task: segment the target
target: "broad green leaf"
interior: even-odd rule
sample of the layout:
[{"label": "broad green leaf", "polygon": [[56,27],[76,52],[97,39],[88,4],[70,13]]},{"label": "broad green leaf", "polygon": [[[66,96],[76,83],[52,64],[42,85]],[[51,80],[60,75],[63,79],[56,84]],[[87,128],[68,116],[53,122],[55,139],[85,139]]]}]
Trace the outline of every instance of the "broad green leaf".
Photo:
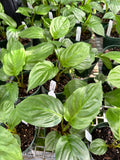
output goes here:
[{"label": "broad green leaf", "polygon": [[56,39],[63,37],[68,33],[70,27],[70,23],[68,19],[69,18],[67,18],[63,16],[59,16],[59,17],[54,18],[51,23],[50,28],[50,32],[53,38]]},{"label": "broad green leaf", "polygon": [[19,7],[16,12],[17,13],[19,13],[25,16],[30,17],[31,12],[32,14],[32,9],[31,9],[27,7]]},{"label": "broad green leaf", "polygon": [[38,86],[43,84],[47,81],[52,79],[58,72],[58,68],[57,67],[53,67],[55,66],[50,62],[48,61],[44,61],[42,62],[38,62],[32,69],[30,73],[29,78],[28,91]]},{"label": "broad green leaf", "polygon": [[44,42],[42,43],[41,43],[35,46],[27,48],[26,53],[26,63],[24,69],[30,70],[35,64],[46,59],[49,55],[53,53],[54,46],[52,46],[54,45],[48,42]]},{"label": "broad green leaf", "polygon": [[81,63],[90,53],[90,44],[83,42],[80,42],[76,43],[66,48],[61,54],[59,58],[60,59],[60,63],[61,63],[63,67],[73,67]]},{"label": "broad green leaf", "polygon": [[6,129],[1,126],[0,127],[0,159],[3,160],[23,160],[22,155],[22,154],[19,144],[17,142],[16,138],[14,138],[12,134]]},{"label": "broad green leaf", "polygon": [[84,4],[84,6],[79,6],[80,9],[84,11],[86,12],[84,13],[92,13],[92,9],[90,4]]},{"label": "broad green leaf", "polygon": [[67,16],[67,17],[70,23],[69,31],[71,31],[75,25],[76,24],[76,20],[74,15],[71,15]]},{"label": "broad green leaf", "polygon": [[6,53],[3,60],[3,69],[6,74],[10,76],[17,76],[22,70],[25,63],[25,51],[23,45],[18,41],[14,41],[11,47],[11,51],[8,51],[7,55]]},{"label": "broad green leaf", "polygon": [[88,84],[84,81],[79,79],[74,79],[70,81],[65,85],[64,90],[64,94],[65,94],[67,98],[77,89],[81,87],[85,86]]},{"label": "broad green leaf", "polygon": [[0,85],[0,103],[5,100],[9,100],[13,102],[13,103],[17,100],[18,96],[18,90],[17,83],[13,82],[15,83],[7,83],[4,85]]},{"label": "broad green leaf", "polygon": [[27,38],[38,39],[36,38],[40,39],[44,39],[45,38],[44,34],[44,30],[42,28],[35,26],[31,26],[33,27],[30,27],[26,29],[21,32],[20,32],[19,36],[22,38]]},{"label": "broad green leaf", "polygon": [[70,134],[75,135],[81,139],[83,139],[85,136],[85,129],[87,128],[83,129],[79,129],[81,130],[75,129],[71,127],[70,132]]},{"label": "broad green leaf", "polygon": [[90,1],[91,8],[96,10],[102,13],[104,12],[101,6],[98,2],[92,1],[91,3]]},{"label": "broad green leaf", "polygon": [[7,34],[7,40],[11,39],[9,38],[14,38],[16,40],[20,39],[19,38],[19,36],[20,30],[12,27],[7,27],[6,36]]},{"label": "broad green leaf", "polygon": [[72,6],[72,11],[74,15],[77,19],[78,20],[81,22],[84,22],[85,18],[85,12],[84,12],[80,9],[73,7]]},{"label": "broad green leaf", "polygon": [[34,13],[38,15],[47,15],[51,8],[50,6],[41,4],[42,5],[36,6],[34,8]]},{"label": "broad green leaf", "polygon": [[2,123],[4,123],[8,122],[9,117],[11,113],[14,109],[14,103],[12,101],[8,100],[4,100],[4,101],[0,103],[0,122]]},{"label": "broad green leaf", "polygon": [[116,61],[116,62],[120,63],[120,52],[118,51],[112,51],[108,52],[102,55],[104,57],[106,57]]},{"label": "broad green leaf", "polygon": [[17,108],[17,112],[19,113],[19,117],[25,121],[33,125],[41,127],[51,127],[55,126],[61,122],[63,113],[63,106],[61,102],[57,99],[51,96],[49,96],[45,94],[41,94],[39,95],[31,96],[27,98],[20,103],[16,106]]},{"label": "broad green leaf", "polygon": [[[68,38],[64,38],[66,39],[61,40],[62,45],[66,47],[66,48],[73,44],[73,42]],[[59,47],[59,49],[60,49],[60,48]]]},{"label": "broad green leaf", "polygon": [[120,1],[118,0],[114,0],[110,1],[110,5],[108,2],[110,10],[115,14],[117,14],[120,9]]},{"label": "broad green leaf", "polygon": [[106,113],[106,117],[108,121],[109,124],[114,136],[117,140],[120,140],[120,108],[109,108]]},{"label": "broad green leaf", "polygon": [[91,152],[96,155],[101,155],[105,154],[107,150],[107,146],[104,140],[99,138],[94,140],[93,140],[90,145],[90,149],[89,147],[90,152]]},{"label": "broad green leaf", "polygon": [[9,26],[16,28],[17,26],[17,24],[11,17],[4,13],[0,13],[0,19],[1,19]]},{"label": "broad green leaf", "polygon": [[27,0],[27,4],[28,3],[32,6],[35,2],[37,0]]},{"label": "broad green leaf", "polygon": [[105,100],[111,105],[118,107],[120,107],[120,89],[115,89],[115,90],[108,92],[104,95]]},{"label": "broad green leaf", "polygon": [[58,141],[61,136],[59,133],[55,131],[50,131],[52,132],[48,133],[45,139],[45,146],[46,150],[51,151],[55,151],[56,145]]},{"label": "broad green leaf", "polygon": [[[79,2],[79,0],[66,0],[68,1],[64,0],[61,0],[61,4],[68,4],[72,2]],[[59,0],[55,0],[58,1],[59,3]]]},{"label": "broad green leaf", "polygon": [[109,12],[105,13],[105,15],[103,17],[103,19],[114,19],[115,21],[115,14],[114,16],[113,12]]},{"label": "broad green leaf", "polygon": [[98,56],[102,61],[104,64],[108,69],[112,69],[112,64],[109,58],[108,58],[101,54],[102,55],[98,55]]},{"label": "broad green leaf", "polygon": [[3,68],[0,68],[0,80],[3,81],[7,81],[9,78],[9,76],[5,74],[5,71],[4,73]]},{"label": "broad green leaf", "polygon": [[120,65],[117,66],[110,71],[108,75],[107,80],[109,82],[114,86],[118,88],[120,88]]},{"label": "broad green leaf", "polygon": [[81,139],[74,135],[65,135],[67,136],[62,136],[58,141],[57,145],[56,146],[55,155],[55,159],[58,160],[83,160],[81,159],[86,160],[90,160],[90,157],[89,152],[86,146]]},{"label": "broad green leaf", "polygon": [[4,9],[2,3],[0,1],[0,13],[4,13]]},{"label": "broad green leaf", "polygon": [[104,36],[105,32],[104,34],[104,29],[101,23],[95,19],[96,20],[90,20],[89,24],[86,26],[88,27],[95,33],[99,35]]},{"label": "broad green leaf", "polygon": [[71,96],[67,99],[64,105],[64,117],[66,121],[68,121],[71,126],[76,129],[82,129],[86,128],[97,115],[99,113],[100,107],[102,104],[102,88],[101,83],[94,83],[83,87],[81,87],[74,91]]},{"label": "broad green leaf", "polygon": [[119,35],[120,33],[120,15],[115,15],[116,23],[116,29]]}]

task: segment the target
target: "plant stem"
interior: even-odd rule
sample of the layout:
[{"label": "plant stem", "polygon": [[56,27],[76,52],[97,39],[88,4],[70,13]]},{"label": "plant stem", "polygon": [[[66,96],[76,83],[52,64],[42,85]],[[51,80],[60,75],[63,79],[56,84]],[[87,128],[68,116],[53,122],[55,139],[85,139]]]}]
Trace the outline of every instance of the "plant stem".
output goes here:
[{"label": "plant stem", "polygon": [[63,128],[63,132],[64,132],[69,128],[70,124],[69,123]]},{"label": "plant stem", "polygon": [[21,71],[21,85],[24,86],[23,79],[23,71]]},{"label": "plant stem", "polygon": [[65,72],[65,71],[69,69],[67,68],[63,70],[56,75],[55,79],[58,83],[59,82],[61,74]]},{"label": "plant stem", "polygon": [[21,87],[21,83],[17,75],[16,78],[18,82],[18,86]]}]

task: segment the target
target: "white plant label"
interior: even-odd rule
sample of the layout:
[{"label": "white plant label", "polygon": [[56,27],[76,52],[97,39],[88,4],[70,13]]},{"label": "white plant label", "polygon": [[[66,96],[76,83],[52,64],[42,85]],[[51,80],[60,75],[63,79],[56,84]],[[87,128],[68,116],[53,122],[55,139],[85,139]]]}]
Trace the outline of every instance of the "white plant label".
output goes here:
[{"label": "white plant label", "polygon": [[106,10],[106,4],[104,4],[103,9],[104,10]]},{"label": "white plant label", "polygon": [[59,42],[62,42],[62,39],[63,41],[65,37],[61,37],[60,39],[59,37]]},{"label": "white plant label", "polygon": [[28,123],[23,120],[22,119],[22,123],[25,123],[23,124],[28,125]]},{"label": "white plant label", "polygon": [[32,5],[28,2],[27,3],[28,7],[31,9],[33,9]]},{"label": "white plant label", "polygon": [[85,4],[86,4],[88,0],[85,0]]},{"label": "white plant label", "polygon": [[52,19],[53,19],[53,13],[51,12],[49,12],[49,18]]},{"label": "white plant label", "polygon": [[90,142],[92,142],[92,136],[86,129],[85,131],[85,135],[86,139]]},{"label": "white plant label", "polygon": [[113,25],[113,21],[111,20],[110,19],[108,26],[106,35],[109,36],[110,36]]},{"label": "white plant label", "polygon": [[26,25],[24,27],[24,29],[27,29],[28,28],[25,22],[23,21],[22,20],[22,25]]},{"label": "white plant label", "polygon": [[81,22],[77,20],[76,19],[76,24],[79,24]]},{"label": "white plant label", "polygon": [[56,96],[54,92],[56,87],[56,82],[52,80],[51,79],[50,84],[48,95],[52,96],[56,98]]},{"label": "white plant label", "polygon": [[76,41],[80,41],[81,37],[81,27],[77,27],[76,32]]}]

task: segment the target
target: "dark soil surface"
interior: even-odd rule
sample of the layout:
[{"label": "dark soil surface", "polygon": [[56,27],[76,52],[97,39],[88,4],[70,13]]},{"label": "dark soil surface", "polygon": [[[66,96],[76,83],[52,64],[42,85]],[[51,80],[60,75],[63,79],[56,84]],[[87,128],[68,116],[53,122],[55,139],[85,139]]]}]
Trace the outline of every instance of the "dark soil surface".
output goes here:
[{"label": "dark soil surface", "polygon": [[29,124],[27,125],[23,123],[21,123],[16,127],[17,133],[20,137],[21,141],[21,150],[24,151],[27,149],[33,140],[35,133],[35,127]]},{"label": "dark soil surface", "polygon": [[[59,82],[57,82],[56,89],[55,88],[55,93],[59,93],[64,91],[64,86],[70,81],[70,77],[66,76],[68,75],[62,74],[62,76],[60,78]],[[46,82],[43,86],[44,86],[46,90],[49,90],[50,82],[50,80]],[[54,78],[53,80],[55,80]]]},{"label": "dark soil surface", "polygon": [[54,53],[50,55],[45,59],[52,62],[55,62],[57,59],[56,54]]},{"label": "dark soil surface", "polygon": [[[112,144],[114,141],[115,140],[111,131],[109,127],[105,127],[101,128],[98,128],[94,130],[92,134],[93,138],[94,139],[99,138],[103,138],[101,139],[105,140],[106,144]],[[107,152],[103,155],[100,156],[92,154],[92,155],[94,159],[95,160],[120,160],[120,148],[108,148]]]},{"label": "dark soil surface", "polygon": [[20,38],[20,42],[24,45],[27,45],[30,41],[30,39],[24,38],[25,39]]},{"label": "dark soil surface", "polygon": [[89,40],[91,38],[91,34],[90,31],[87,30],[81,34],[81,41]]},{"label": "dark soil surface", "polygon": [[115,47],[110,48],[105,50],[104,54],[105,53],[112,51],[120,51],[120,47],[115,46]]}]

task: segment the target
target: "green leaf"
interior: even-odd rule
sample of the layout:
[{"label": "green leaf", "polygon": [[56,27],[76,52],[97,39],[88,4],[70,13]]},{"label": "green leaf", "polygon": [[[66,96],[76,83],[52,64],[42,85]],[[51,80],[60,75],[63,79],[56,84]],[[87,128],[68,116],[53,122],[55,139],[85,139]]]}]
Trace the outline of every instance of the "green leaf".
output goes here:
[{"label": "green leaf", "polygon": [[120,4],[119,0],[113,0],[109,2],[111,3],[109,4],[108,2],[108,5],[111,11],[115,14],[117,14],[120,9]]},{"label": "green leaf", "polygon": [[69,31],[71,31],[75,25],[76,24],[76,20],[74,15],[71,15],[67,16],[67,17],[70,23]]},{"label": "green leaf", "polygon": [[72,6],[72,11],[74,15],[77,19],[78,20],[81,22],[84,22],[85,16],[85,12],[84,12],[80,9],[73,7]]},{"label": "green leaf", "polygon": [[70,23],[68,19],[69,18],[67,18],[63,16],[59,16],[59,17],[54,18],[51,23],[50,28],[50,32],[53,38],[56,39],[63,37],[68,33],[70,27]]},{"label": "green leaf", "polygon": [[103,19],[111,19],[115,20],[115,14],[114,16],[113,12],[109,12],[105,13],[105,15],[103,17]]},{"label": "green leaf", "polygon": [[105,154],[107,150],[107,146],[104,140],[99,138],[94,140],[93,140],[90,145],[90,149],[89,147],[90,152],[91,152],[96,155],[101,155]]},{"label": "green leaf", "polygon": [[32,6],[35,2],[37,0],[27,0],[28,3]]},{"label": "green leaf", "polygon": [[66,121],[68,121],[71,126],[76,129],[82,129],[86,128],[97,115],[99,113],[100,107],[102,104],[102,88],[101,83],[94,83],[83,87],[79,88],[73,92],[73,93],[66,101],[64,105],[64,117]]},{"label": "green leaf", "polygon": [[120,15],[115,15],[116,23],[116,29],[119,34],[120,34]]},{"label": "green leaf", "polygon": [[96,10],[102,13],[104,12],[100,4],[97,2],[92,1],[91,3],[90,1],[91,8]]},{"label": "green leaf", "polygon": [[42,5],[36,6],[34,8],[34,13],[38,15],[47,15],[51,8],[50,6],[41,4]]},{"label": "green leaf", "polygon": [[52,79],[58,72],[58,68],[57,67],[53,67],[55,66],[49,61],[45,61],[41,62],[38,62],[32,69],[30,73],[29,78],[28,91],[38,86],[43,84],[47,81]]},{"label": "green leaf", "polygon": [[64,90],[64,94],[65,94],[67,98],[77,89],[81,87],[85,86],[88,84],[84,81],[79,79],[74,79],[70,81],[65,85]]},{"label": "green leaf", "polygon": [[13,83],[7,83],[4,85],[0,85],[0,103],[5,100],[9,100],[13,102],[13,103],[17,100],[18,96],[18,90],[17,83],[15,82]]},{"label": "green leaf", "polygon": [[120,107],[120,89],[115,89],[115,90],[108,92],[104,95],[105,100],[111,105],[118,107]]},{"label": "green leaf", "polygon": [[5,74],[5,71],[4,73],[3,68],[0,68],[0,80],[3,81],[7,81],[9,78],[9,76]]},{"label": "green leaf", "polygon": [[31,26],[33,27],[30,27],[26,29],[21,32],[20,32],[19,36],[22,38],[27,38],[38,39],[36,38],[40,39],[44,39],[45,38],[44,34],[44,30],[42,28],[35,26]]},{"label": "green leaf", "polygon": [[19,38],[19,36],[20,30],[12,27],[7,27],[6,36],[7,34],[7,39],[8,41],[11,37],[12,38],[16,40],[20,39]]},{"label": "green leaf", "polygon": [[16,28],[17,26],[17,24],[11,17],[4,13],[0,13],[0,19],[1,19],[9,26]]},{"label": "green leaf", "polygon": [[116,61],[116,62],[120,63],[120,52],[118,51],[112,51],[108,52],[102,55],[104,57],[106,57]]},{"label": "green leaf", "polygon": [[101,54],[97,56],[102,60],[102,61],[104,64],[108,69],[112,69],[112,64],[109,58],[105,57],[105,56]]},{"label": "green leaf", "polygon": [[[79,2],[79,0],[66,0],[68,1],[64,0],[61,0],[61,4],[68,4],[72,2]],[[60,0],[55,0],[58,1]]]},{"label": "green leaf", "polygon": [[109,108],[106,113],[106,117],[108,121],[109,124],[114,136],[117,140],[120,140],[120,108]]},{"label": "green leaf", "polygon": [[52,131],[49,133],[48,134],[45,139],[45,146],[46,150],[54,152],[52,151],[55,151],[56,145],[58,141],[61,136],[58,132],[54,131]]},{"label": "green leaf", "polygon": [[0,145],[0,156],[1,160],[23,160],[22,155],[22,154],[19,144],[17,142],[16,138],[14,138],[10,132],[6,129],[1,126],[0,127],[0,140],[1,138]]},{"label": "green leaf", "polygon": [[63,106],[61,102],[57,99],[51,96],[49,96],[45,94],[41,94],[39,95],[31,96],[27,98],[20,103],[16,106],[17,108],[17,112],[19,113],[19,117],[25,121],[33,125],[41,127],[51,127],[55,126],[61,122],[63,113]]},{"label": "green leaf", "polygon": [[60,59],[60,63],[61,63],[63,67],[73,67],[81,63],[90,53],[90,44],[83,42],[80,42],[76,43],[66,48],[61,54],[59,58]]},{"label": "green leaf", "polygon": [[120,88],[120,65],[117,66],[110,71],[108,75],[107,80],[109,82],[114,86],[118,88]]},{"label": "green leaf", "polygon": [[16,12],[17,13],[19,13],[25,16],[30,17],[30,14],[32,14],[32,9],[31,9],[27,7],[19,7]]},{"label": "green leaf", "polygon": [[0,1],[0,13],[4,13],[4,9],[2,3]]},{"label": "green leaf", "polygon": [[35,46],[27,48],[26,53],[26,63],[24,69],[30,70],[35,64],[46,59],[49,55],[53,53],[54,46],[52,46],[54,45],[48,42],[44,42],[42,43],[41,43]]},{"label": "green leaf", "polygon": [[88,150],[86,146],[81,139],[74,135],[65,135],[67,136],[62,136],[58,141],[58,142],[56,146],[55,155],[55,159],[58,160],[77,160],[79,159],[90,160],[90,158]]},{"label": "green leaf", "polygon": [[22,70],[25,63],[25,51],[23,45],[18,41],[14,41],[11,47],[11,51],[10,51],[6,54],[5,55],[3,61],[3,69],[6,74],[10,76],[17,76]]},{"label": "green leaf", "polygon": [[79,129],[81,130],[75,129],[71,127],[70,130],[70,134],[75,135],[81,139],[83,139],[85,136],[85,129],[87,128],[83,129]]},{"label": "green leaf", "polygon": [[14,103],[12,101],[8,100],[4,100],[1,104],[0,102],[0,122],[2,123],[6,123],[7,122],[12,111],[13,109],[14,111]]}]

